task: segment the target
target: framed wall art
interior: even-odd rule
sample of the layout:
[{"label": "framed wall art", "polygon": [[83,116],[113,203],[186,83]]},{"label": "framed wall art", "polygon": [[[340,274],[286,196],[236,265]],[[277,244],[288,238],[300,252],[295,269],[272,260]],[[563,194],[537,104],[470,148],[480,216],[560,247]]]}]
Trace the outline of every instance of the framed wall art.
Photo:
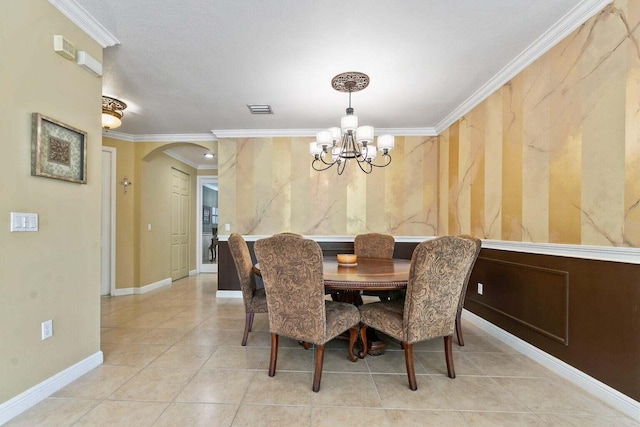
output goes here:
[{"label": "framed wall art", "polygon": [[82,184],[86,184],[87,165],[86,160],[86,141],[87,133],[40,114],[32,113],[32,144],[31,175],[57,179]]}]

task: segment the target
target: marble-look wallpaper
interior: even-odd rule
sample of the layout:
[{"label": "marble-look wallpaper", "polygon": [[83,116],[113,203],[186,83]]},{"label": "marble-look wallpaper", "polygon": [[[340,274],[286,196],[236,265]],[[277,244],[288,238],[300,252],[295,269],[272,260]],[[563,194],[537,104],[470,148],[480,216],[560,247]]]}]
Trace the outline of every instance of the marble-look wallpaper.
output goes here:
[{"label": "marble-look wallpaper", "polygon": [[391,166],[366,175],[352,164],[342,176],[330,171],[318,172],[311,169],[307,138],[261,138],[219,140],[220,223],[230,223],[233,231],[245,234],[270,234],[287,230],[310,235],[353,235],[368,231],[384,232],[399,236],[425,236],[464,233],[487,239],[531,242],[640,247],[640,1],[616,1],[579,28],[437,137],[397,137]]},{"label": "marble-look wallpaper", "polygon": [[396,137],[396,147],[391,153],[393,159],[391,165],[366,175],[355,165],[348,165],[343,175],[338,176],[335,169],[319,172],[312,169],[307,147],[312,138],[269,138],[225,139],[219,141],[219,206],[221,224],[230,223],[233,231],[245,234],[270,234],[283,231],[291,231],[309,235],[353,235],[369,231],[383,232],[398,235],[412,235],[427,236],[437,234],[437,186],[438,154],[436,137]]}]

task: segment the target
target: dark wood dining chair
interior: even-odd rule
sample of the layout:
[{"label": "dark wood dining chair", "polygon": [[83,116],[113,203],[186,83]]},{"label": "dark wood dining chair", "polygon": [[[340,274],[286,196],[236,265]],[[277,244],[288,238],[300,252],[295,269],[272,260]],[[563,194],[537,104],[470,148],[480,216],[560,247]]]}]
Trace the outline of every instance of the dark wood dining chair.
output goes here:
[{"label": "dark wood dining chair", "polygon": [[268,375],[272,377],[276,374],[279,335],[315,345],[315,366],[312,390],[316,393],[320,388],[325,344],[348,329],[350,333],[349,357],[352,362],[358,361],[353,353],[360,317],[357,307],[347,303],[324,300],[323,261],[322,250],[317,242],[288,234],[278,234],[271,237],[258,240],[254,246],[266,292],[271,336],[271,349]]},{"label": "dark wood dining chair", "polygon": [[236,233],[232,233],[228,240],[228,244],[236,269],[243,297],[245,309],[245,327],[241,345],[246,346],[248,335],[251,330],[255,313],[267,313],[267,303],[264,289],[257,289],[254,275],[252,270],[253,264],[247,244],[243,237]]},{"label": "dark wood dining chair", "polygon": [[417,389],[413,357],[413,343],[438,337],[444,337],[445,358],[448,376],[455,379],[455,373],[452,352],[452,335],[455,329],[455,319],[462,293],[462,289],[474,265],[480,250],[481,244],[480,240],[467,236],[445,236],[420,243],[413,252],[405,300],[383,301],[360,306],[361,320],[365,326],[360,330],[366,347],[365,331],[368,325],[400,341],[404,351],[409,387],[412,391]]}]

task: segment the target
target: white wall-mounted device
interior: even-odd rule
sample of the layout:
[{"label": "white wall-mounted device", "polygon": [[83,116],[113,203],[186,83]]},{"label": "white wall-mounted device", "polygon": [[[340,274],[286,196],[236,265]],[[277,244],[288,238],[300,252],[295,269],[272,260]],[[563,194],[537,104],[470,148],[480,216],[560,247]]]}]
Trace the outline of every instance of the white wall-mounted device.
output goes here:
[{"label": "white wall-mounted device", "polygon": [[102,76],[102,64],[94,58],[84,51],[77,51],[77,64],[95,76],[99,77]]},{"label": "white wall-mounted device", "polygon": [[65,58],[70,60],[75,59],[75,48],[73,44],[69,40],[65,39],[62,35],[54,35],[54,51],[56,52]]},{"label": "white wall-mounted device", "polygon": [[38,213],[27,213],[11,212],[10,217],[10,232],[34,232],[38,231]]}]

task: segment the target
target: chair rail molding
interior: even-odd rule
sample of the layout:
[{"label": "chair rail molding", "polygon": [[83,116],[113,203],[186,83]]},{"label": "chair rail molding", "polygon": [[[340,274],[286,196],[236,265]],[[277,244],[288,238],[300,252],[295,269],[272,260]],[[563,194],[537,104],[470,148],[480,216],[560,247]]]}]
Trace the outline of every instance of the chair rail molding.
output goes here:
[{"label": "chair rail molding", "polygon": [[[482,239],[482,248],[525,253],[607,261],[640,264],[640,248],[624,247],[615,247],[579,245],[525,242],[505,241]],[[319,242],[353,242],[355,236],[333,235],[303,236]],[[438,236],[394,236],[396,243],[418,243]],[[269,235],[243,235],[245,241],[255,241],[259,239],[269,237]],[[219,242],[226,242],[229,235],[219,235]]]}]

